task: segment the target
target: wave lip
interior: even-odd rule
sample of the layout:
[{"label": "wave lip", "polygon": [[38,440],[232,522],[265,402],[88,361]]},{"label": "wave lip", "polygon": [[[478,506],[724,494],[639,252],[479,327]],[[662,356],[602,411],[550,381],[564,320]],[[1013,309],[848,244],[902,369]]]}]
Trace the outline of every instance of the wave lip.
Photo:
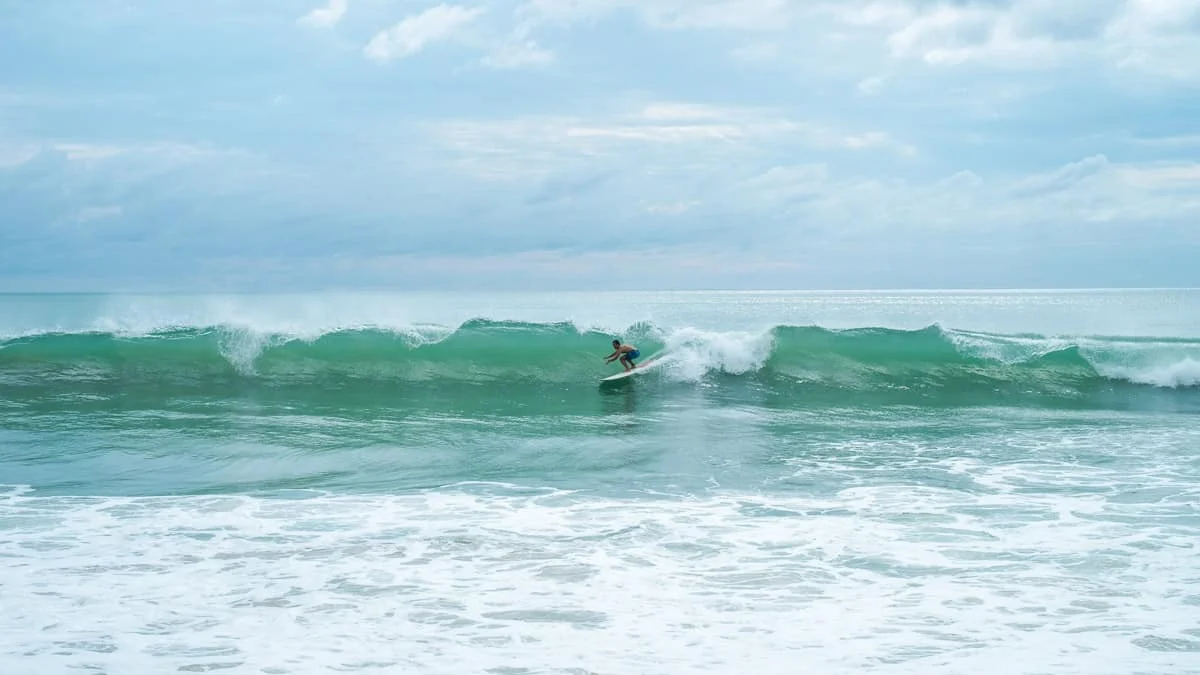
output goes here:
[{"label": "wave lip", "polygon": [[374,380],[465,381],[479,383],[499,380],[552,383],[592,383],[613,367],[602,363],[614,336],[638,345],[644,356],[664,355],[661,378],[682,383],[728,377],[788,382],[851,391],[895,390],[999,391],[1074,395],[1124,385],[1186,391],[1200,389],[1200,339],[1060,337],[991,334],[930,326],[915,331],[870,327],[834,330],[816,326],[776,326],[763,332],[719,332],[690,327],[668,330],[649,324],[634,324],[618,335],[565,322],[535,323],[475,319],[454,327],[419,325],[402,328],[353,328],[302,336],[225,327],[177,328],[134,336],[107,332],[51,333],[15,338],[0,343],[0,373],[48,374],[69,380],[71,372],[88,372],[90,377],[132,379],[171,376],[277,381],[313,381],[328,377]]},{"label": "wave lip", "polygon": [[1184,359],[1158,365],[1145,365],[1138,367],[1111,365],[1104,366],[1099,370],[1107,377],[1126,380],[1134,383],[1166,388],[1200,388],[1200,359],[1185,356]]}]

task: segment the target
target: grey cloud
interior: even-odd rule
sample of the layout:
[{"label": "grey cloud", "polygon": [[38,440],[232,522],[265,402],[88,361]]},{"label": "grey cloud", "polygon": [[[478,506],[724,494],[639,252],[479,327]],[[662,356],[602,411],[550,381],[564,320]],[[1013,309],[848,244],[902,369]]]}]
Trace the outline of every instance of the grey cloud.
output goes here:
[{"label": "grey cloud", "polygon": [[[920,12],[966,7],[982,16],[921,35],[921,49],[966,44],[969,64],[1001,62],[1036,37],[1071,58],[1007,68],[940,68],[887,57],[883,41],[903,24],[845,19],[868,3],[756,1],[530,2],[550,13],[601,16],[619,5],[644,27],[673,30],[669,37],[602,20],[576,33],[510,13],[499,3],[478,19],[478,42],[383,66],[363,62],[362,44],[415,9],[361,0],[329,31],[306,30],[294,21],[326,0],[296,0],[287,6],[223,2],[180,9],[190,30],[151,40],[163,49],[156,72],[144,71],[144,50],[157,20],[178,27],[177,15],[152,2],[81,45],[53,42],[20,51],[23,63],[84,63],[106,77],[84,83],[83,104],[66,104],[82,83],[51,68],[21,70],[37,87],[0,96],[7,142],[48,148],[27,162],[0,170],[0,275],[11,285],[86,277],[90,283],[269,284],[323,283],[488,284],[514,283],[832,285],[1073,283],[1093,279],[1127,251],[1154,264],[1142,272],[1165,281],[1185,277],[1183,250],[1195,245],[1198,208],[1192,176],[1195,93],[1178,82],[1144,77],[1151,61],[1124,64],[1134,95],[1106,68],[1136,53],[1195,70],[1174,18],[1139,25],[1117,2],[890,2],[877,5]],[[555,67],[542,71],[494,71],[477,63],[491,41],[519,34],[524,39],[554,38]],[[52,13],[55,20],[32,34],[81,33],[69,12],[23,8],[23,19]],[[614,35],[633,40],[609,71],[597,65]],[[774,46],[736,63],[722,52],[767,41]],[[854,85],[867,76],[886,77],[886,85],[864,100]],[[1126,135],[1179,137],[1131,151]],[[1004,20],[1015,29],[1003,45],[989,42]],[[237,44],[211,62],[201,57],[227,40]]]}]

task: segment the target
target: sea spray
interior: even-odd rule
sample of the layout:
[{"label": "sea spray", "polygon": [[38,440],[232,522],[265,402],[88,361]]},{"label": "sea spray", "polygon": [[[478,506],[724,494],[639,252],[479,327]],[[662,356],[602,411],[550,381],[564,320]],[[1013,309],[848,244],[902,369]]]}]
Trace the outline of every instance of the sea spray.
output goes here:
[{"label": "sea spray", "polygon": [[761,369],[771,354],[774,338],[773,333],[723,332],[704,331],[692,328],[686,328],[669,333],[664,340],[664,353],[668,361],[669,371],[685,381],[697,381],[712,373],[722,373],[740,375],[755,372]]},{"label": "sea spray", "polygon": [[[286,296],[6,296],[0,300],[0,551],[5,561],[0,672],[408,671],[601,672],[697,672],[731,663],[760,675],[794,672],[800,662],[820,672],[1179,672],[1195,661],[1200,484],[1199,292],[627,293],[589,294],[294,294]],[[676,360],[616,384],[598,381],[621,366],[601,362],[615,337]]]},{"label": "sea spray", "polygon": [[386,329],[339,329],[317,335],[255,332],[241,327],[184,327],[134,336],[101,332],[40,334],[3,341],[0,366],[8,383],[37,383],[105,380],[112,386],[173,387],[400,387],[408,384],[438,388],[458,383],[475,386],[533,387],[523,395],[544,396],[538,388],[590,386],[612,369],[601,362],[615,334],[641,348],[643,359],[659,354],[665,361],[649,381],[687,385],[709,380],[731,386],[740,379],[810,402],[825,396],[912,392],[914,404],[933,394],[941,403],[957,398],[977,404],[1007,404],[1047,397],[1078,402],[1133,395],[1138,387],[1169,389],[1192,399],[1200,395],[1200,339],[1115,338],[988,334],[933,325],[916,331],[882,328],[838,329],[782,325],[761,332],[704,330],[696,327],[664,328],[642,322],[622,331],[583,329],[570,322],[537,323],[475,319],[454,327],[424,325]]}]

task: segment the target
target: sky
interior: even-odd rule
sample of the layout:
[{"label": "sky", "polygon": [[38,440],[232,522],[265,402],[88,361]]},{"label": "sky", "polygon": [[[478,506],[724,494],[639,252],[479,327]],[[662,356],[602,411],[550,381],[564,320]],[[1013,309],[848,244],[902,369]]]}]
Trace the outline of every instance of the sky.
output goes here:
[{"label": "sky", "polygon": [[348,289],[707,289],[1019,288],[1200,286],[1200,0],[466,0],[439,4],[415,0],[0,0],[0,291],[234,291]]}]

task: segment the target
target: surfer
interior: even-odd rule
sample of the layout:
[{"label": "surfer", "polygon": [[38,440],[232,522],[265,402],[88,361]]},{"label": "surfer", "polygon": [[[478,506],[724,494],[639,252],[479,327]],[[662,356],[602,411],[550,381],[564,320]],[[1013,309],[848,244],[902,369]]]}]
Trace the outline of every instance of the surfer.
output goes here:
[{"label": "surfer", "polygon": [[620,340],[614,339],[612,342],[614,352],[606,358],[605,363],[610,363],[619,358],[626,371],[630,370],[637,367],[633,360],[640,357],[640,352],[634,345],[622,344]]}]

